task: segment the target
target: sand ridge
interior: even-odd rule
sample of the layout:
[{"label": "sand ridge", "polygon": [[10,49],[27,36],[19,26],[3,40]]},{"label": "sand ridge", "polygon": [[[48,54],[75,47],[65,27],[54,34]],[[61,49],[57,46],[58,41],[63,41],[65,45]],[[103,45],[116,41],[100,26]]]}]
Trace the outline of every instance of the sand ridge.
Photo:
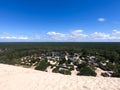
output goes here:
[{"label": "sand ridge", "polygon": [[26,68],[19,67],[15,66],[9,65],[0,64],[0,90],[120,90],[120,79],[118,78],[113,78],[107,77],[109,78],[100,77],[96,77],[78,76],[74,76],[58,74],[54,73],[50,73],[46,72],[38,71]]}]

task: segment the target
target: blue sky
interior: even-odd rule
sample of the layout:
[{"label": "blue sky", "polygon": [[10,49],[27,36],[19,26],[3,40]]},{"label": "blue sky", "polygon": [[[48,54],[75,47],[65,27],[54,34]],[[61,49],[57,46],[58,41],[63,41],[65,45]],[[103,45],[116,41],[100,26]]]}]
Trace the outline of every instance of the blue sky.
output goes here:
[{"label": "blue sky", "polygon": [[0,42],[55,42],[105,42],[119,42],[120,40],[120,0],[0,0]]}]

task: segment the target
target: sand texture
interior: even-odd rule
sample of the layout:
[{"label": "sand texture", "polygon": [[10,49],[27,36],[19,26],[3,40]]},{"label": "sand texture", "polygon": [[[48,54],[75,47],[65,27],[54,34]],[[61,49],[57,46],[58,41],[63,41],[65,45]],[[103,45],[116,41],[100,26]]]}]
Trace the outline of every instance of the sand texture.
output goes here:
[{"label": "sand texture", "polygon": [[78,76],[73,76],[58,74],[45,72],[39,71],[37,71],[30,69],[14,66],[8,65],[0,64],[0,90],[120,90],[120,78],[112,78],[96,77]]}]

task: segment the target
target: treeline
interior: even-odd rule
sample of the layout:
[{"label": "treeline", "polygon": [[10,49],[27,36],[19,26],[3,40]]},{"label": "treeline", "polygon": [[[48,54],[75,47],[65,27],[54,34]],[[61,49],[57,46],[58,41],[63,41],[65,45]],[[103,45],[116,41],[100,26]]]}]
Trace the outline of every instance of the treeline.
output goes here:
[{"label": "treeline", "polygon": [[[40,55],[41,53],[45,53],[53,51],[63,52],[66,51],[70,53],[70,54],[82,52],[83,57],[84,56],[91,55],[98,57],[99,60],[103,60],[103,61],[107,59],[109,59],[113,64],[113,62],[116,63],[120,63],[120,43],[0,43],[0,62],[7,63],[3,60],[7,60],[5,59],[12,61],[14,59],[15,59],[25,56],[36,54]],[[4,51],[1,51],[2,50]]]}]

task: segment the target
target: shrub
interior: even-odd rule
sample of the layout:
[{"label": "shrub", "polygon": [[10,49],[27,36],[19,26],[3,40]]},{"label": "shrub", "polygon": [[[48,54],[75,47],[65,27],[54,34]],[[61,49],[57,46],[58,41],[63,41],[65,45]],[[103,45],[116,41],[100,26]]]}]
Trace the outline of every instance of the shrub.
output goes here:
[{"label": "shrub", "polygon": [[90,64],[89,66],[92,70],[96,70],[95,65]]},{"label": "shrub", "polygon": [[85,63],[80,63],[82,64],[78,64],[76,70],[79,71],[83,68],[87,66],[87,64]]},{"label": "shrub", "polygon": [[101,64],[99,64],[99,68],[105,71],[109,70],[108,69],[108,67]]},{"label": "shrub", "polygon": [[72,65],[67,65],[67,66],[69,70],[74,70],[74,66]]},{"label": "shrub", "polygon": [[110,62],[106,64],[106,66],[108,69],[109,70],[114,70],[115,66]]},{"label": "shrub", "polygon": [[32,58],[33,59],[29,59],[31,60],[30,63],[32,64],[38,62],[36,63],[40,62],[40,59],[36,59]]},{"label": "shrub", "polygon": [[40,62],[39,62],[38,66],[35,67],[36,71],[37,70],[45,71],[46,69],[49,65],[48,63],[43,60]]},{"label": "shrub", "polygon": [[106,73],[102,73],[100,74],[104,77],[108,77],[110,76]]},{"label": "shrub", "polygon": [[96,76],[97,75],[95,71],[94,71],[89,67],[85,67],[80,70],[80,73],[76,74],[79,75],[92,76]]},{"label": "shrub", "polygon": [[66,63],[66,60],[64,59],[59,61],[59,65]]},{"label": "shrub", "polygon": [[59,72],[59,73],[67,75],[71,75],[71,74],[70,70],[61,69]]},{"label": "shrub", "polygon": [[112,74],[112,77],[119,77],[120,79],[120,73],[116,72]]},{"label": "shrub", "polygon": [[52,68],[57,65],[54,65],[50,64],[51,68]]},{"label": "shrub", "polygon": [[57,73],[59,73],[59,67],[57,67],[53,69],[52,72]]}]

